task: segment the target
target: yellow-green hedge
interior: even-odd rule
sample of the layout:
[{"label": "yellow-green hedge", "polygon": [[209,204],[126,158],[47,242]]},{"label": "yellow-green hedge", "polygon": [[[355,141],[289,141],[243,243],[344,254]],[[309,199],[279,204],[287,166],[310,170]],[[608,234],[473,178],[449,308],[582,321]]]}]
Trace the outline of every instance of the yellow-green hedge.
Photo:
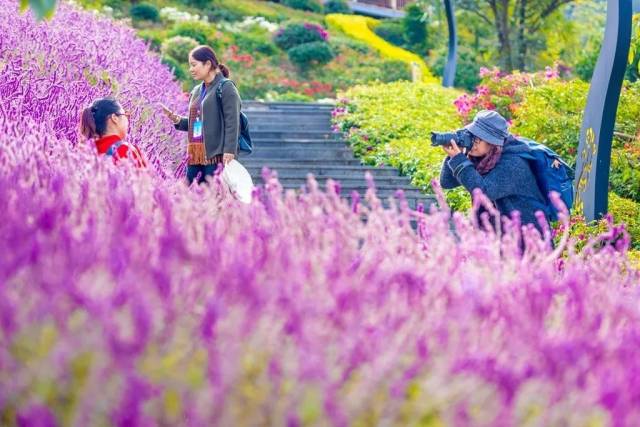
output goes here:
[{"label": "yellow-green hedge", "polygon": [[[393,166],[412,178],[412,183],[427,192],[431,192],[430,181],[439,177],[440,166],[445,154],[442,149],[430,146],[430,132],[453,130],[463,125],[455,110],[453,102],[460,94],[458,90],[444,88],[437,84],[421,83],[397,82],[388,84],[377,84],[356,86],[338,95],[348,101],[340,107],[335,121],[343,131],[347,132],[348,138],[356,154],[369,164]],[[455,208],[466,208],[469,204],[469,196],[463,190],[446,192],[448,200]],[[346,108],[346,114],[342,114],[342,108]]]},{"label": "yellow-green hedge", "polygon": [[379,21],[373,18],[355,15],[334,14],[330,14],[325,17],[326,24],[331,28],[337,29],[349,36],[365,43],[377,50],[385,57],[406,62],[410,64],[415,63],[419,66],[423,82],[428,83],[438,83],[437,79],[433,76],[423,59],[416,54],[391,44],[374,33],[372,29],[379,24]]}]

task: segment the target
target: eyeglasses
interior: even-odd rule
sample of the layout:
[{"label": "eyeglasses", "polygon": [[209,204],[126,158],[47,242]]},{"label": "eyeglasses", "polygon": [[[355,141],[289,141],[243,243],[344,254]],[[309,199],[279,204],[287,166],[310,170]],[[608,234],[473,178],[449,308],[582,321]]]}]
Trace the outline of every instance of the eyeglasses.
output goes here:
[{"label": "eyeglasses", "polygon": [[130,116],[130,113],[125,111],[121,112],[119,112],[113,113],[117,116],[123,116],[123,115],[127,117],[129,120]]}]

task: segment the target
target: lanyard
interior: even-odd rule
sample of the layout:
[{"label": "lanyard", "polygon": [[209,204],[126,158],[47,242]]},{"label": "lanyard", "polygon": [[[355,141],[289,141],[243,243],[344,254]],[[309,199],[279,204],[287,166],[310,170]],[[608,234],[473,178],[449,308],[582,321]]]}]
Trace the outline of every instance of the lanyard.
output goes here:
[{"label": "lanyard", "polygon": [[199,102],[200,106],[200,110],[202,110],[202,106],[207,93],[207,87],[206,87],[204,82],[203,81],[202,86]]}]

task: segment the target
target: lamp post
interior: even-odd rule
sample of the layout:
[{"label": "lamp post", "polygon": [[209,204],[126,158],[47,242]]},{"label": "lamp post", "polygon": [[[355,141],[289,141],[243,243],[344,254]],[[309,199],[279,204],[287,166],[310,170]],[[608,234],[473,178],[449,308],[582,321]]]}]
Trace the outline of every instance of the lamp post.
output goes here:
[{"label": "lamp post", "polygon": [[590,221],[599,219],[608,212],[608,190],[612,140],[615,121],[622,83],[628,59],[632,22],[632,0],[607,0],[607,18],[604,39],[592,78],[581,128],[575,179],[575,207],[582,207],[586,219]]}]

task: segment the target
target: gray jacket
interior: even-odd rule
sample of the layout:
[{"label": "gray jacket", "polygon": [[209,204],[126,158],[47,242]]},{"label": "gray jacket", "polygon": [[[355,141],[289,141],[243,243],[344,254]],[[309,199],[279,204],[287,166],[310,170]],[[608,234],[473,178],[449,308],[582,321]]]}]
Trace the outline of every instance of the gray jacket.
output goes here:
[{"label": "gray jacket", "polygon": [[[238,141],[240,129],[240,119],[241,101],[240,96],[234,84],[230,82],[224,84],[222,92],[222,100],[224,120],[219,109],[219,104],[216,98],[216,90],[223,76],[220,72],[213,81],[205,96],[202,107],[203,137],[207,159],[225,153],[238,154]],[[198,84],[191,92],[189,103],[189,112],[194,102],[200,102],[202,84]],[[188,117],[180,120],[175,126],[176,130],[188,131],[189,127]]]},{"label": "gray jacket", "polygon": [[471,192],[478,187],[491,200],[502,215],[509,216],[514,211],[520,211],[522,224],[533,224],[538,227],[535,212],[539,210],[545,211],[545,202],[537,184],[536,179],[527,161],[517,154],[524,152],[529,152],[529,148],[523,143],[510,137],[509,143],[505,144],[502,156],[494,168],[484,176],[480,175],[471,162],[464,154],[459,154],[451,158],[446,158],[442,166],[440,178],[441,186],[447,190],[461,185]]}]

